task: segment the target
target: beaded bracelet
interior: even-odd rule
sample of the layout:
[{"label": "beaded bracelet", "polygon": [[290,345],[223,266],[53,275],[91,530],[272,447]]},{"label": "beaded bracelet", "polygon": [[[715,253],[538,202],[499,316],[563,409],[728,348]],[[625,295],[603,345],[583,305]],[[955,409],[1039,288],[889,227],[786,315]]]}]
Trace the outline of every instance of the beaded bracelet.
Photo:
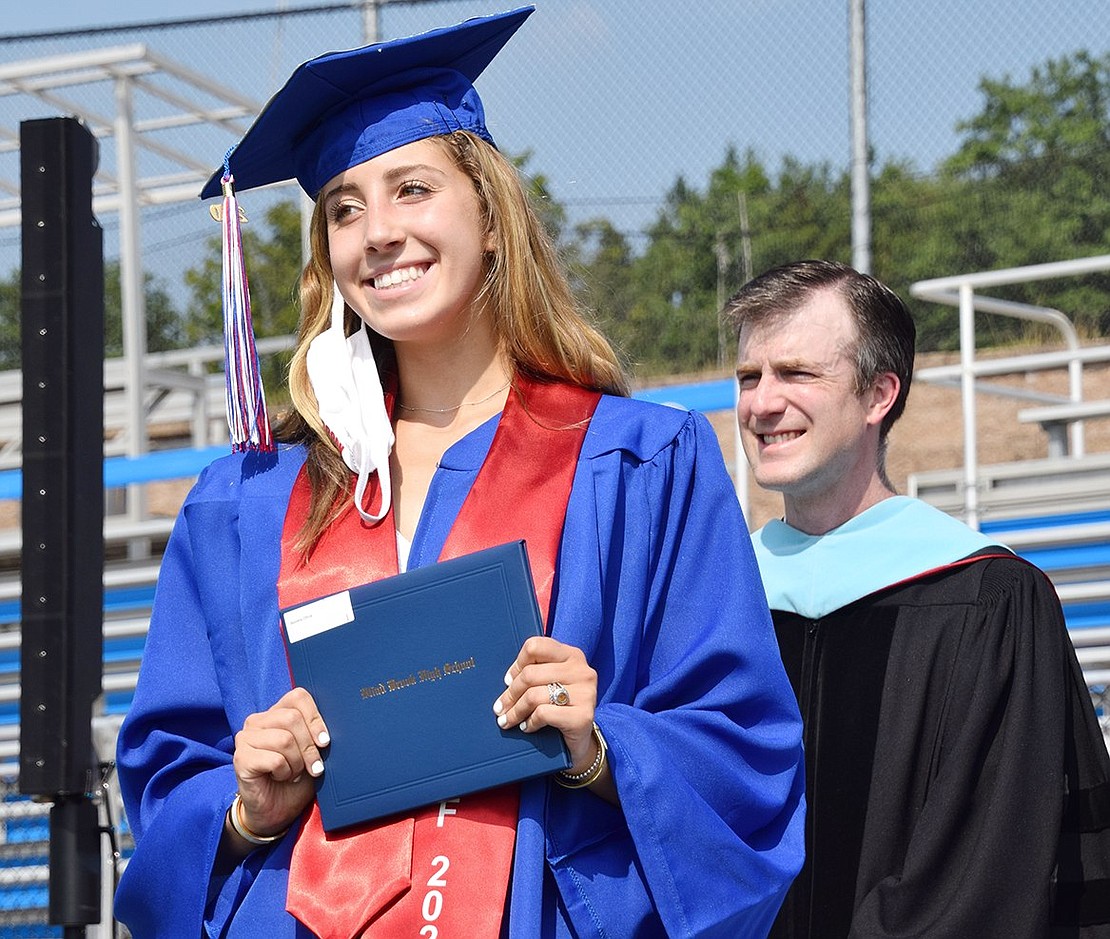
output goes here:
[{"label": "beaded bracelet", "polygon": [[577,773],[569,773],[565,771],[560,771],[554,775],[556,782],[565,787],[573,789],[587,787],[596,782],[602,774],[606,766],[607,758],[607,745],[596,722],[593,725],[593,734],[598,749],[594,761],[584,770]]},{"label": "beaded bracelet", "polygon": [[242,802],[240,794],[236,793],[228,812],[228,818],[235,832],[245,841],[255,846],[262,846],[271,844],[279,840],[288,832],[287,828],[273,835],[267,836],[260,835],[252,831],[243,821],[241,816],[242,810]]}]

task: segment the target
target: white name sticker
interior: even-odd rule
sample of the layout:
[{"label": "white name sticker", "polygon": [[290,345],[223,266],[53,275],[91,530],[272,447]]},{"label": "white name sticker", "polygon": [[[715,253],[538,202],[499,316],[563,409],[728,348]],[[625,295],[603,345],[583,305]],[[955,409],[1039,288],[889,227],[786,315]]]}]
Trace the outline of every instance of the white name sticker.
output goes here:
[{"label": "white name sticker", "polygon": [[294,643],[353,621],[354,615],[349,591],[344,591],[301,606],[284,614],[284,623],[290,642]]}]

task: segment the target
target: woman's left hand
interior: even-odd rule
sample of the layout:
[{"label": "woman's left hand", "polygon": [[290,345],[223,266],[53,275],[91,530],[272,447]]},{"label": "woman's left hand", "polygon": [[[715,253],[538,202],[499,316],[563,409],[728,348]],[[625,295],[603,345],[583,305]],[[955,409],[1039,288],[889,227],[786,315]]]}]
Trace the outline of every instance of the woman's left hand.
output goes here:
[{"label": "woman's left hand", "polygon": [[[547,637],[536,636],[526,641],[505,676],[507,688],[493,705],[500,727],[520,726],[525,732],[533,732],[545,726],[555,727],[562,733],[572,760],[571,772],[579,772],[590,766],[596,755],[596,743],[592,732],[597,694],[597,673],[588,663],[582,650]],[[559,696],[559,684],[566,690],[567,700],[563,705],[552,700]]]}]

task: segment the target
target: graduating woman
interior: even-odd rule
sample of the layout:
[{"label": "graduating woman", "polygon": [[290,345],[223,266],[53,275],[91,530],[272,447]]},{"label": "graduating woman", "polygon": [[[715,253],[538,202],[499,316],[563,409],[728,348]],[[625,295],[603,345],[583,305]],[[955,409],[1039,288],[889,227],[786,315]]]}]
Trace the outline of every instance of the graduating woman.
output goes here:
[{"label": "graduating woman", "polygon": [[[138,686],[119,738],[118,767],[136,847],[117,892],[117,915],[137,937],[349,937],[764,936],[802,859],[800,719],[778,655],[746,529],[711,427],[695,413],[632,401],[616,355],[579,312],[514,168],[493,147],[473,81],[529,14],[526,8],[403,39],[320,57],[300,66],[207,185],[203,196],[245,189],[295,177],[315,201],[298,344],[289,372],[293,409],[268,441],[264,414],[238,415],[247,431],[233,454],[206,469],[185,501],[165,555]],[[313,796],[329,750],[328,719],[305,688],[292,688],[278,609],[513,539],[525,539],[546,628],[506,663],[504,691],[489,702],[488,720],[514,732],[561,732],[572,765],[563,771],[325,834]],[[366,754],[367,772],[403,754]],[[435,720],[413,747],[434,746]]]}]

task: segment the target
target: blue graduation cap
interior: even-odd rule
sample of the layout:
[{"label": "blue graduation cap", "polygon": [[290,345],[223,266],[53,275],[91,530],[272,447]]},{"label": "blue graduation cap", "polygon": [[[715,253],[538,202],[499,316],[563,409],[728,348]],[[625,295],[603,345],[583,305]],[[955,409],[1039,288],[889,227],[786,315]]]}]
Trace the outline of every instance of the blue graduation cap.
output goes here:
[{"label": "blue graduation cap", "polygon": [[233,450],[270,450],[274,448],[255,343],[235,192],[296,178],[309,197],[315,197],[328,180],[345,170],[391,150],[428,137],[466,130],[494,143],[485,125],[484,110],[473,83],[535,7],[528,6],[503,13],[470,19],[456,25],[346,51],[327,53],[301,64],[266,106],[201,191],[201,199],[223,194],[223,299],[227,414]]},{"label": "blue graduation cap", "polygon": [[201,199],[220,195],[222,178],[232,176],[237,191],[295,178],[312,198],[328,180],[344,170],[403,145],[428,137],[467,129],[493,143],[485,124],[484,112],[473,83],[535,7],[527,6],[513,11],[471,19],[449,27],[349,50],[324,54],[301,64],[268,104],[201,191]]}]

